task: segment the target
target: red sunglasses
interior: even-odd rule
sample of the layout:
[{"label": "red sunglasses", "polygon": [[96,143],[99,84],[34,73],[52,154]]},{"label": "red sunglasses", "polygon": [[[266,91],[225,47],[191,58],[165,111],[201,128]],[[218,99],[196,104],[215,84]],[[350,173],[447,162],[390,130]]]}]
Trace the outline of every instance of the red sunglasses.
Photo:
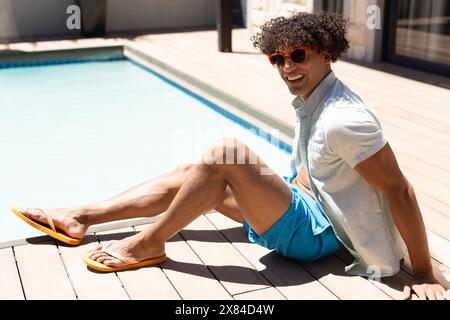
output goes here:
[{"label": "red sunglasses", "polygon": [[268,56],[269,60],[272,65],[277,67],[284,66],[285,63],[288,57],[289,57],[292,62],[297,63],[301,63],[305,61],[306,59],[306,54],[308,50],[311,50],[311,48],[306,46],[301,46],[303,47],[298,47],[294,48],[287,53],[286,55],[279,52],[277,52],[273,53]]}]

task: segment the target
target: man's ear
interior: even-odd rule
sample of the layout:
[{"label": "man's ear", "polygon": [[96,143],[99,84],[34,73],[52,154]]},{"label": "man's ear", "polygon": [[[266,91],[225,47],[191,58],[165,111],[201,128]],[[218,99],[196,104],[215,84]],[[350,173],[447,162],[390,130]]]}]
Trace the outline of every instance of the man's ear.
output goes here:
[{"label": "man's ear", "polygon": [[326,64],[331,64],[331,54],[327,52],[323,52],[323,54],[325,61]]}]

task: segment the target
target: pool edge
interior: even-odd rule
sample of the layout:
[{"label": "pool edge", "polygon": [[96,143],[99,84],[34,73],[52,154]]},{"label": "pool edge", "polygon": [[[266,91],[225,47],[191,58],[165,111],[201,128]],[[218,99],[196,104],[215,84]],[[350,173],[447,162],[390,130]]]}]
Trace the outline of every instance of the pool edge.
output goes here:
[{"label": "pool edge", "polygon": [[125,60],[124,49],[124,45],[117,45],[113,46],[91,47],[51,50],[33,51],[22,51],[2,52],[0,55],[0,70],[3,69],[23,67],[62,64],[76,63],[100,61],[104,61]]}]

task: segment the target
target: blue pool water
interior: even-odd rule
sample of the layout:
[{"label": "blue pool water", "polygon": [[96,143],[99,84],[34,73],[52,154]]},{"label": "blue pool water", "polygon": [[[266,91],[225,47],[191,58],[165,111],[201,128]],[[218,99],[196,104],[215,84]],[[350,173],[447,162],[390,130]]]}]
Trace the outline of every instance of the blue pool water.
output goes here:
[{"label": "blue pool water", "polygon": [[198,161],[201,154],[211,143],[224,136],[238,137],[248,145],[281,176],[289,173],[289,155],[252,132],[205,105],[204,101],[195,98],[144,69],[129,61],[116,61],[4,69],[0,73],[0,242],[41,235],[38,231],[22,222],[9,211],[11,205],[48,208],[75,206],[94,202],[111,196],[172,169],[179,164]]}]

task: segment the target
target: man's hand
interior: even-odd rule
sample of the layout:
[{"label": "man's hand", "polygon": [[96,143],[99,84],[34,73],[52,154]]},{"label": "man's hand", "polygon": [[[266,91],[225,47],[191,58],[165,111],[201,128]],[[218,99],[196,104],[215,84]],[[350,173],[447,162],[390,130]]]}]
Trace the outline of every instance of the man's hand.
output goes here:
[{"label": "man's hand", "polygon": [[412,300],[413,294],[417,295],[419,299],[424,300],[450,300],[450,289],[446,292],[443,286],[439,284],[437,280],[431,275],[425,276],[416,276],[405,286],[403,291],[404,295],[404,300]]},{"label": "man's hand", "polygon": [[299,174],[298,176],[294,178],[293,183],[295,185],[304,191],[313,198],[314,198],[314,195],[310,188],[308,187],[309,183],[308,184],[308,185],[305,184],[302,179],[302,176]]}]

